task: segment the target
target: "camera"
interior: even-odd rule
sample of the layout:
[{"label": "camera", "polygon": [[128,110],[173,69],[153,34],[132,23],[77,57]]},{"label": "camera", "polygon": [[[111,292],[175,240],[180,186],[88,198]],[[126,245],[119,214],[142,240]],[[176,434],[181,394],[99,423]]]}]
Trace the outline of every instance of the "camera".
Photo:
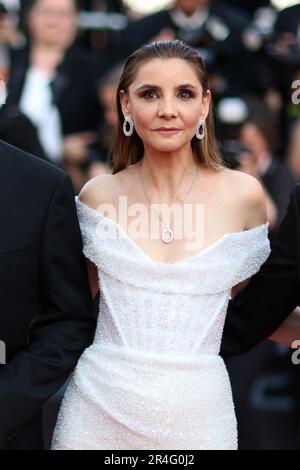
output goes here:
[{"label": "camera", "polygon": [[223,161],[232,169],[237,169],[242,163],[244,159],[252,159],[252,150],[247,147],[243,146],[236,140],[227,140],[220,146],[220,150]]}]

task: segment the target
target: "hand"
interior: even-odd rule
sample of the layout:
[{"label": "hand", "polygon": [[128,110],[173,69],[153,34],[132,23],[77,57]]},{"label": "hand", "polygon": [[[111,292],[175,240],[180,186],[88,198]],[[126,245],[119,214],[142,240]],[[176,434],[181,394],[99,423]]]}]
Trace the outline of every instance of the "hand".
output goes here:
[{"label": "hand", "polygon": [[88,146],[94,143],[97,139],[97,135],[92,132],[82,132],[80,133],[72,134],[65,137],[63,141],[63,145],[64,157],[66,161],[70,163],[79,165],[85,162],[88,156]]}]

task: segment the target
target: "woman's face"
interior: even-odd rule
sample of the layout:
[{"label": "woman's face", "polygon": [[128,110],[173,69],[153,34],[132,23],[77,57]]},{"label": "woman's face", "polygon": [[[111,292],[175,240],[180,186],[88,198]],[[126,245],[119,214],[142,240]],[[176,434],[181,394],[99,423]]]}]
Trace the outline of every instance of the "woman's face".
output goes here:
[{"label": "woman's face", "polygon": [[29,21],[29,29],[31,36],[35,41],[55,47],[68,48],[75,38],[78,25],[78,17],[74,2],[74,0],[37,0],[30,13],[28,21]]},{"label": "woman's face", "polygon": [[[161,152],[174,152],[190,144],[192,139],[195,135],[200,119],[206,119],[209,109],[210,93],[203,97],[203,90],[195,71],[189,63],[184,60],[176,59],[153,59],[141,66],[134,81],[129,85],[128,94],[121,90],[121,103],[124,116],[133,118],[135,130],[143,142],[145,149],[149,147]],[[168,131],[161,129],[170,129]]]}]

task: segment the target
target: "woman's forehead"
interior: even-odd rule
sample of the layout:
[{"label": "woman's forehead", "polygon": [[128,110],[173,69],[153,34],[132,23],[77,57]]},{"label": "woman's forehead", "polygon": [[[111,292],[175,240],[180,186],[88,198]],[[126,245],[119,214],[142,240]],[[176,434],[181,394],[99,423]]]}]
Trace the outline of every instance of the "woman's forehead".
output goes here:
[{"label": "woman's forehead", "polygon": [[199,79],[193,66],[183,59],[172,58],[166,59],[155,58],[141,65],[138,69],[133,83],[147,82],[148,83],[165,84],[163,85],[178,83],[190,83],[196,86],[201,86]]}]

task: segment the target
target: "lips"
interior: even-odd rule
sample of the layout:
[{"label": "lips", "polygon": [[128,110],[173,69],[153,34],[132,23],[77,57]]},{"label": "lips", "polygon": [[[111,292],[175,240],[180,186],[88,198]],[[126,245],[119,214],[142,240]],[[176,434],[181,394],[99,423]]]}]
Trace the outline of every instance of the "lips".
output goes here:
[{"label": "lips", "polygon": [[159,128],[154,130],[156,131],[171,132],[177,131],[181,130],[177,128]]}]

